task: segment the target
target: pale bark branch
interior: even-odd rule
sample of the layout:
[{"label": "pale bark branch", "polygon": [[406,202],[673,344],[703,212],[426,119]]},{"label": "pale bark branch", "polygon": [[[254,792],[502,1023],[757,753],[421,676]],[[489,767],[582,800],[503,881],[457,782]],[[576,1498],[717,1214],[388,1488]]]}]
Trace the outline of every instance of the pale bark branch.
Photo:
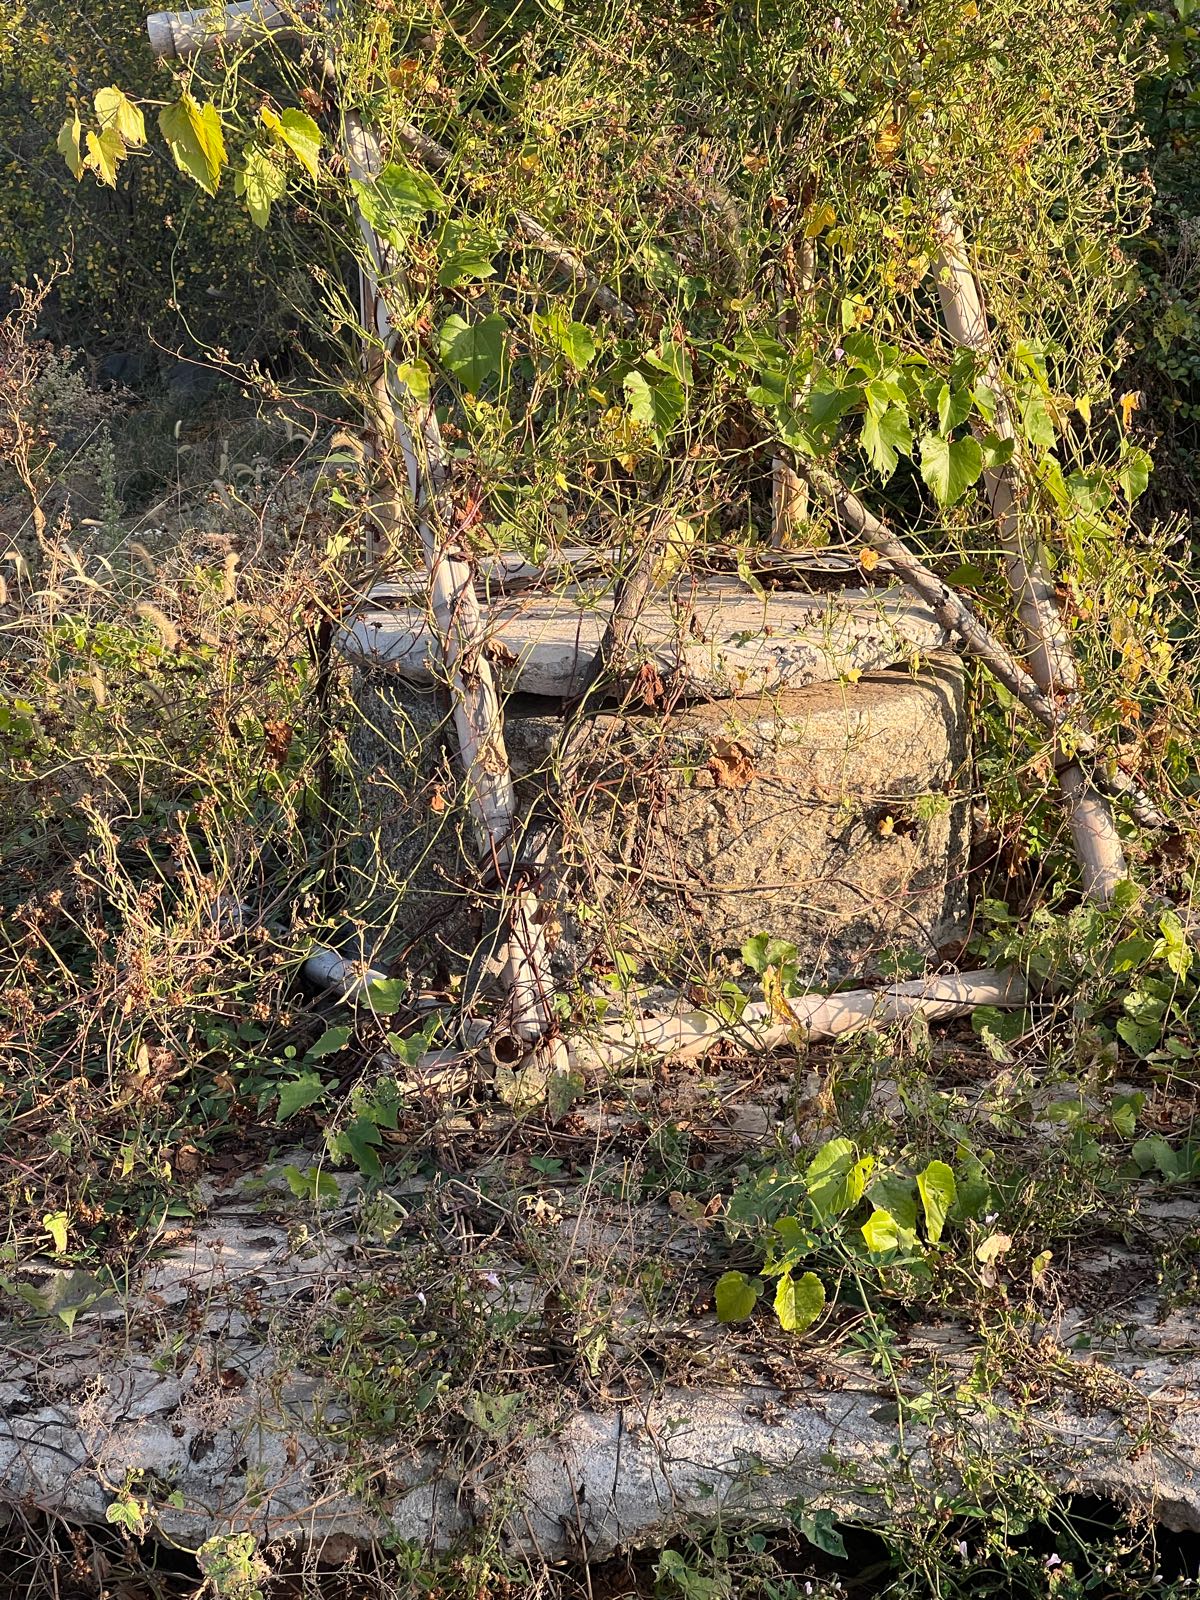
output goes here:
[{"label": "pale bark branch", "polygon": [[[1014,464],[985,473],[986,496],[1003,552],[1006,575],[1025,637],[1032,678],[1046,697],[1062,696],[1074,708],[1080,694],[1077,669],[1050,577],[1035,552],[1026,548],[1019,511],[1019,482]],[[949,199],[945,200],[939,226],[942,253],[938,273],[938,292],[946,328],[956,345],[973,351],[986,362],[985,380],[997,398],[992,426],[1001,439],[1016,441],[1014,429],[978,283],[968,261],[964,237]],[[1128,872],[1111,805],[1089,780],[1072,752],[1055,741],[1054,762],[1080,867],[1084,892],[1089,899],[1107,903]]]}]

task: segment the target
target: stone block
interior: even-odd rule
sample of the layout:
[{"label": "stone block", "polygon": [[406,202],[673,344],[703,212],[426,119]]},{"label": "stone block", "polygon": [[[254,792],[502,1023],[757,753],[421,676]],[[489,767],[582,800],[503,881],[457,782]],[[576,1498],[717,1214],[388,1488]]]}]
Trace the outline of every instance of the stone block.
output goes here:
[{"label": "stone block", "polygon": [[[802,975],[818,983],[889,969],[893,958],[927,960],[961,933],[965,913],[970,783],[961,663],[947,655],[932,658],[920,671],[873,672],[854,682],[815,685],[764,696],[592,717],[570,774],[557,751],[561,720],[545,701],[514,697],[506,708],[506,736],[524,813],[545,816],[552,842],[545,882],[556,903],[552,942],[557,969],[610,968],[619,956],[672,981],[701,978],[760,931],[796,944]],[[356,744],[365,779],[363,812],[375,839],[368,871],[395,937],[425,939],[451,965],[470,958],[477,935],[470,908],[487,898],[466,831],[450,751],[438,742],[439,725],[453,739],[436,695],[376,672],[362,674],[363,733]]]}]

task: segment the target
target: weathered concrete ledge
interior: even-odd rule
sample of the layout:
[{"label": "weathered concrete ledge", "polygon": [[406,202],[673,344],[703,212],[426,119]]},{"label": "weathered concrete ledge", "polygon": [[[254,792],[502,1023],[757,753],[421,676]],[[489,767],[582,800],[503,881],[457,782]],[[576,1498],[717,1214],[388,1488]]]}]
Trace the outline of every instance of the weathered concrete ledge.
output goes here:
[{"label": "weathered concrete ledge", "polygon": [[[0,1499],[82,1521],[99,1520],[123,1490],[141,1506],[148,1528],[189,1546],[233,1530],[315,1546],[400,1538],[439,1551],[485,1533],[505,1548],[554,1560],[658,1542],[681,1528],[751,1517],[768,1523],[796,1501],[874,1523],[928,1502],[933,1487],[953,1495],[961,1465],[1002,1494],[1006,1480],[1036,1470],[1056,1485],[1133,1503],[1173,1529],[1200,1529],[1200,1317],[1195,1310],[1159,1315],[1147,1262],[1116,1246],[1075,1255],[1035,1322],[1015,1318],[995,1386],[968,1396],[977,1342],[955,1325],[914,1330],[900,1351],[899,1392],[862,1358],[841,1352],[833,1325],[797,1340],[763,1330],[719,1329],[708,1315],[662,1313],[613,1262],[632,1258],[679,1262],[701,1283],[711,1281],[704,1227],[664,1209],[639,1213],[594,1194],[514,1205],[537,1236],[547,1276],[532,1284],[494,1228],[474,1240],[463,1220],[489,1212],[476,1181],[449,1177],[396,1189],[385,1203],[340,1179],[338,1204],[319,1223],[280,1179],[243,1181],[221,1197],[208,1191],[209,1212],[116,1295],[52,1270],[26,1281],[77,1313],[70,1332],[54,1316],[9,1328],[0,1397]],[[447,1313],[426,1300],[409,1234],[416,1215],[450,1229],[459,1318],[505,1311],[514,1319],[513,1359],[498,1371],[484,1363],[435,1426],[413,1418],[370,1432],[349,1424],[346,1383],[330,1379],[343,1357],[344,1297],[369,1283],[394,1286],[394,1304],[451,1337]],[[586,1317],[558,1325],[553,1305],[587,1303],[606,1318],[606,1378],[590,1380],[580,1354]],[[401,1386],[381,1345],[373,1371],[369,1337],[357,1356],[363,1382]],[[1195,1208],[1160,1207],[1159,1227],[1195,1228]]]}]

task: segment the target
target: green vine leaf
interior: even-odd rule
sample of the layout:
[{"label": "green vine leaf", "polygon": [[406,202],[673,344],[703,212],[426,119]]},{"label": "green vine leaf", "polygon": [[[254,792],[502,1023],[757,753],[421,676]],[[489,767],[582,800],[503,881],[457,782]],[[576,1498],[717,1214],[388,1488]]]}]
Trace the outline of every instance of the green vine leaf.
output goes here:
[{"label": "green vine leaf", "polygon": [[495,267],[493,258],[498,248],[498,240],[493,234],[476,226],[448,217],[443,223],[437,242],[437,249],[439,260],[438,282],[440,286],[450,288],[469,282],[483,280],[494,276]]},{"label": "green vine leaf", "polygon": [[211,196],[216,194],[227,157],[219,115],[215,105],[211,103],[201,106],[190,93],[185,93],[177,104],[166,108],[159,114],[159,126],[178,166]]},{"label": "green vine leaf", "polygon": [[265,105],[260,109],[260,118],[265,128],[292,153],[315,181],[319,173],[318,161],[322,140],[321,131],[313,119],[305,113],[295,108],[285,109],[280,115]]},{"label": "green vine leaf", "polygon": [[899,454],[911,455],[914,440],[905,411],[895,406],[890,406],[878,414],[872,408],[864,416],[859,442],[868,458],[886,483],[896,470]]},{"label": "green vine leaf", "polygon": [[390,161],[372,182],[353,181],[352,190],[364,218],[376,232],[396,249],[403,249],[412,230],[428,213],[444,211],[448,206],[447,198],[431,178],[399,161]]},{"label": "green vine leaf", "polygon": [[1030,383],[1024,387],[1021,399],[1021,414],[1022,430],[1029,443],[1036,448],[1051,449],[1056,445],[1057,437],[1047,398],[1038,386]]},{"label": "green vine leaf", "polygon": [[903,1227],[891,1213],[883,1209],[876,1209],[862,1226],[861,1233],[869,1251],[875,1254],[899,1250],[910,1251],[918,1245],[915,1229]]},{"label": "green vine leaf", "polygon": [[343,1049],[352,1035],[352,1028],[345,1024],[328,1027],[306,1052],[306,1060],[316,1059],[336,1053]]},{"label": "green vine leaf", "polygon": [[717,1282],[715,1290],[715,1301],[718,1320],[722,1323],[740,1322],[749,1318],[762,1292],[762,1286],[759,1280],[749,1278],[740,1271],[725,1272]]},{"label": "green vine leaf", "polygon": [[786,1332],[803,1333],[819,1318],[826,1302],[825,1289],[820,1279],[810,1270],[795,1280],[789,1272],[780,1277],[773,1305],[781,1327]]},{"label": "green vine leaf", "polygon": [[666,372],[659,372],[652,380],[636,369],[626,374],[623,384],[628,409],[633,418],[651,431],[660,442],[664,440],[684,413],[686,403],[683,388],[678,379]]},{"label": "green vine leaf", "polygon": [[287,181],[285,172],[260,148],[253,146],[246,153],[244,169],[234,175],[235,191],[239,197],[244,199],[252,220],[258,228],[266,230],[272,204],[281,199],[286,191]]},{"label": "green vine leaf", "polygon": [[813,1213],[819,1221],[852,1209],[861,1200],[875,1160],[871,1155],[856,1161],[854,1144],[846,1138],[836,1138],[827,1142],[812,1160],[805,1174],[805,1180]]},{"label": "green vine leaf", "polygon": [[947,507],[955,504],[980,477],[983,467],[982,451],[978,442],[971,436],[952,441],[935,434],[928,434],[921,440],[921,475],[940,506]]},{"label": "green vine leaf", "polygon": [[432,374],[428,363],[422,359],[412,362],[399,363],[397,367],[397,377],[417,404],[427,404],[431,394]]},{"label": "green vine leaf", "polygon": [[1002,437],[992,430],[980,440],[984,471],[995,471],[1008,465],[1012,460],[1015,448],[1015,440],[1011,437]]},{"label": "green vine leaf", "polygon": [[1127,502],[1132,505],[1147,488],[1153,464],[1152,459],[1145,450],[1135,446],[1128,446],[1124,451],[1118,473],[1118,481]]},{"label": "green vine leaf", "polygon": [[932,1160],[916,1179],[924,1211],[927,1235],[931,1243],[938,1243],[941,1238],[947,1216],[955,1201],[957,1192],[955,1178],[951,1167],[942,1161]]},{"label": "green vine leaf", "polygon": [[937,396],[937,409],[940,433],[948,435],[965,421],[972,407],[972,397],[969,389],[961,388],[951,392],[949,385],[942,383]]},{"label": "green vine leaf", "polygon": [[535,313],[532,322],[535,334],[554,346],[576,372],[582,373],[596,357],[597,347],[592,332],[586,325],[570,319],[559,309],[554,309],[544,316]]},{"label": "green vine leaf", "polygon": [[280,1088],[276,1122],[282,1123],[321,1098],[325,1092],[326,1085],[316,1073],[309,1073],[283,1084]]},{"label": "green vine leaf", "polygon": [[439,332],[439,353],[449,370],[472,392],[477,392],[487,378],[500,370],[503,357],[506,326],[504,319],[498,315],[491,315],[474,322],[468,322],[460,314],[452,314],[443,324]]}]

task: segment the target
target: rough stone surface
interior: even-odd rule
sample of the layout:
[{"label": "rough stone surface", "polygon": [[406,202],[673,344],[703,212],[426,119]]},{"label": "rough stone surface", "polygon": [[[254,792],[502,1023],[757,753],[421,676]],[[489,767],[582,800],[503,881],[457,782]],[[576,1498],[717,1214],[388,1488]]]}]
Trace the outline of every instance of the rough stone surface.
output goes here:
[{"label": "rough stone surface", "polygon": [[[549,819],[553,844],[546,882],[558,909],[552,932],[560,972],[633,953],[660,974],[694,977],[760,931],[796,944],[802,973],[819,982],[877,971],[887,953],[929,959],[960,931],[965,905],[969,777],[961,667],[955,657],[939,656],[917,673],[898,671],[756,697],[592,719],[582,758],[569,782],[554,753],[561,722],[541,701],[514,699],[506,708],[506,737],[526,813],[536,804]],[[436,697],[375,672],[362,678],[363,731],[355,743],[364,779],[364,827],[376,840],[367,871],[385,916],[408,936],[432,923],[442,949],[463,962],[473,949],[466,904],[480,899],[480,880],[472,868],[448,750],[429,751],[428,733],[445,717]]]},{"label": "rough stone surface", "polygon": [[[73,1328],[31,1317],[6,1332],[6,1369],[0,1384],[0,1502],[50,1510],[72,1520],[99,1520],[124,1488],[137,1498],[150,1528],[189,1546],[234,1530],[321,1547],[326,1539],[402,1538],[443,1550],[484,1528],[506,1548],[551,1560],[659,1541],[680,1528],[776,1514],[795,1501],[875,1522],[956,1484],[968,1447],[974,1492],[998,1492],[1035,1470],[1064,1488],[1131,1501],[1175,1529],[1200,1529],[1200,1320],[1194,1310],[1163,1312],[1151,1291],[1154,1263],[1116,1245],[1076,1254],[1053,1310],[1011,1335],[1004,1379],[982,1394],[966,1383],[978,1350],[969,1331],[952,1325],[914,1330],[899,1352],[899,1393],[914,1399],[936,1388],[937,1416],[897,1426],[896,1389],[867,1359],[820,1337],[767,1349],[788,1386],[757,1376],[751,1336],[680,1308],[668,1322],[634,1295],[611,1303],[610,1352],[624,1350],[630,1380],[615,1399],[581,1381],[569,1339],[555,1367],[547,1282],[576,1294],[582,1261],[628,1260],[630,1239],[649,1257],[704,1261],[704,1240],[691,1222],[664,1212],[635,1214],[595,1192],[550,1204],[537,1221],[544,1274],[535,1289],[496,1237],[456,1237],[452,1249],[464,1282],[523,1322],[511,1363],[501,1372],[479,1367],[477,1390],[520,1388],[521,1406],[497,1427],[462,1395],[436,1443],[412,1422],[367,1439],[347,1428],[345,1372],[350,1364],[335,1336],[343,1295],[368,1278],[397,1283],[393,1304],[419,1320],[410,1246],[385,1248],[353,1182],[323,1221],[293,1200],[278,1175],[209,1196],[209,1213],[114,1294],[89,1299],[86,1283],[49,1269],[28,1282],[78,1308]],[[453,1215],[484,1180],[447,1175],[391,1190],[400,1217]],[[386,1391],[403,1385],[403,1372],[385,1346],[361,1371]],[[657,1343],[672,1374],[655,1377],[644,1352]],[[1194,1229],[1194,1206],[1177,1224]]]}]

